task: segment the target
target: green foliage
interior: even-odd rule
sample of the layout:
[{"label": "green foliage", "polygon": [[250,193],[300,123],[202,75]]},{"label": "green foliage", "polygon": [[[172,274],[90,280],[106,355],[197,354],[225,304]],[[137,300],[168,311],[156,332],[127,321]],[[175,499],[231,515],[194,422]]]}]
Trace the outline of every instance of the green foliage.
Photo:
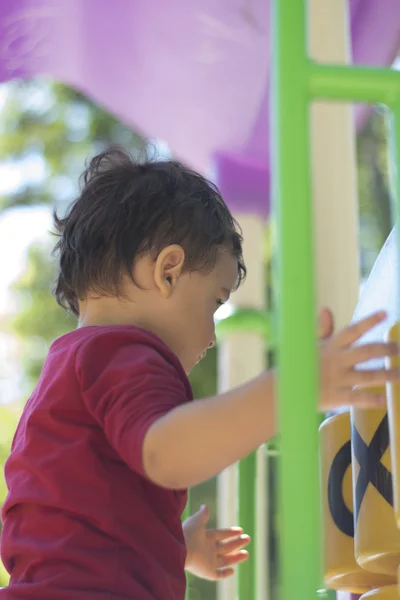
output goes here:
[{"label": "green foliage", "polygon": [[[0,405],[0,464],[4,464],[9,452],[12,440],[19,416],[20,412],[16,406]],[[0,479],[0,498],[4,498],[6,494],[6,488],[4,480]]]},{"label": "green foliage", "polygon": [[[215,348],[208,351],[206,357],[197,366],[193,371],[190,377],[193,393],[195,398],[209,397],[215,394],[217,390],[217,359]],[[216,526],[217,505],[216,502],[216,480],[211,480],[200,485],[192,489],[190,493],[190,512],[192,513],[198,510],[202,504],[207,504],[211,512],[211,517],[210,526]],[[188,582],[191,600],[213,600],[215,597],[215,584],[211,582],[196,579],[190,575]]]},{"label": "green foliage", "polygon": [[389,190],[387,129],[385,116],[377,110],[359,135],[357,141],[360,226],[361,265],[363,277],[368,275],[379,251],[391,230],[391,204]]},{"label": "green foliage", "polygon": [[56,267],[51,257],[51,247],[49,243],[32,245],[29,250],[26,270],[14,285],[13,290],[20,310],[13,321],[13,330],[23,343],[22,362],[26,382],[30,388],[34,387],[40,375],[44,361],[51,343],[57,338],[75,328],[76,324],[76,319],[68,315],[56,302],[50,293],[51,284],[56,274]]},{"label": "green foliage", "polygon": [[2,140],[0,147],[0,161],[19,164],[26,176],[18,188],[0,198],[0,209],[24,205],[33,205],[46,203],[51,205],[68,202],[76,192],[79,175],[88,157],[112,143],[122,144],[135,153],[143,147],[143,139],[124,124],[78,92],[61,84],[38,78],[30,81],[13,81],[7,85],[7,94],[0,125],[0,133]]},{"label": "green foliage", "polygon": [[[5,406],[0,404],[0,464],[2,468],[9,454],[12,440],[19,416],[20,412],[18,407],[16,405],[10,406]],[[8,575],[0,561],[0,587],[5,586],[8,580]],[[0,507],[3,500],[6,496],[7,491],[4,479],[0,476]],[[1,531],[1,522],[0,524],[0,533]]]}]

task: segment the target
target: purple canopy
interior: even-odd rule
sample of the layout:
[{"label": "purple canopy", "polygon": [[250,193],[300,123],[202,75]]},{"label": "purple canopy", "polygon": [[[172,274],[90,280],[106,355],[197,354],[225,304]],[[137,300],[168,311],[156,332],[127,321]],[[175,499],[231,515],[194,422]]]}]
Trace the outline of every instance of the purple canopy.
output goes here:
[{"label": "purple canopy", "polygon": [[[0,4],[0,80],[45,74],[81,90],[147,136],[164,140],[175,154],[203,173],[217,160],[220,187],[231,189],[233,208],[240,208],[241,189],[247,189],[251,181],[255,197],[266,196],[268,188],[268,104],[270,80],[270,2],[266,0],[117,0],[2,0]],[[354,62],[372,65],[390,64],[395,55],[400,37],[400,0],[351,0],[351,25]],[[245,177],[238,177],[238,166]],[[254,197],[254,208],[260,203]]]}]

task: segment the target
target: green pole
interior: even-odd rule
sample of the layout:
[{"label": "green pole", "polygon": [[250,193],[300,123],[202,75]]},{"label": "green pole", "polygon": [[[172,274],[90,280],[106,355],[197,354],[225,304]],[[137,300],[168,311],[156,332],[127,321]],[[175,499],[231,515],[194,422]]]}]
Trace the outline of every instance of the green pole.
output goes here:
[{"label": "green pole", "polygon": [[[254,453],[239,463],[238,480],[238,522],[245,532],[251,537],[253,550],[256,546],[254,537],[257,535],[256,526],[256,517],[255,513],[256,503],[256,453]],[[256,574],[254,550],[250,555],[249,560],[238,568],[238,600],[257,600],[255,595],[256,591]]]},{"label": "green pole", "polygon": [[320,534],[318,468],[317,411],[316,318],[314,294],[314,266],[309,137],[309,67],[306,44],[306,0],[274,0],[273,29],[274,36],[273,53],[274,62],[273,109],[273,193],[275,217],[277,221],[278,257],[277,271],[279,285],[278,304],[278,350],[279,370],[278,393],[279,405],[278,416],[281,440],[280,479],[279,483],[281,520],[280,537],[281,600],[308,600],[316,598],[320,575],[319,556]]},{"label": "green pole", "polygon": [[[390,145],[389,166],[391,198],[393,212],[392,219],[394,218],[397,223],[397,237],[398,249],[400,249],[400,161],[400,94],[399,92],[397,103],[394,104],[390,117],[390,128],[389,133]],[[400,284],[400,272],[398,275],[398,287]],[[400,82],[400,73],[397,73],[399,82]]]},{"label": "green pole", "polygon": [[[191,499],[190,490],[188,490],[187,504],[186,505],[185,510],[182,516],[183,521],[187,519],[190,515],[191,509]],[[189,589],[190,581],[190,577],[189,573],[186,572],[186,589],[185,600],[190,600],[190,587]]]},{"label": "green pole", "polygon": [[376,68],[318,64],[310,63],[310,94],[315,99],[325,99],[365,103],[370,104],[381,104],[391,105],[398,98],[399,82],[399,73],[391,69],[380,69]]}]

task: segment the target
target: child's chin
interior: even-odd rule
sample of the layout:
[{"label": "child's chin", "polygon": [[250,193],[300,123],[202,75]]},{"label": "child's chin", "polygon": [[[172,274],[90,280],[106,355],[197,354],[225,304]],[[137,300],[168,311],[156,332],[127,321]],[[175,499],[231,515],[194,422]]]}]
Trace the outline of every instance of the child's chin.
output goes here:
[{"label": "child's chin", "polygon": [[205,353],[204,353],[198,357],[196,361],[193,365],[191,369],[190,368],[190,372],[194,368],[204,359],[205,355]]}]

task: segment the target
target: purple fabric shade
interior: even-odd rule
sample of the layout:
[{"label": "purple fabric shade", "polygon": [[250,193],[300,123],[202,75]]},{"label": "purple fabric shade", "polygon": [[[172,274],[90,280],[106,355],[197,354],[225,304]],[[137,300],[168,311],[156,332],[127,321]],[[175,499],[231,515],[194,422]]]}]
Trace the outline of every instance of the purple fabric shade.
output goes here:
[{"label": "purple fabric shade", "polygon": [[[206,172],[216,155],[219,167],[225,171],[219,177],[222,186],[226,188],[227,198],[235,207],[252,211],[261,203],[260,213],[266,215],[265,198],[269,196],[268,107],[270,80],[270,1],[259,0],[140,0],[2,0],[0,4],[0,80],[44,74],[66,83],[85,93],[146,136],[166,141],[173,153],[198,170]],[[351,27],[354,62],[372,65],[389,64],[395,55],[400,37],[400,0],[351,0]],[[242,176],[236,173],[233,165],[246,169]],[[239,189],[243,189],[243,200],[238,200]],[[250,182],[250,173],[254,174],[255,180]]]},{"label": "purple fabric shade", "polygon": [[218,153],[215,156],[215,164],[217,175],[217,182],[220,190],[224,198],[229,199],[229,203],[230,209],[234,212],[240,213],[253,214],[264,218],[268,217],[270,208],[269,203],[270,174],[267,162],[251,158],[242,154]]}]

